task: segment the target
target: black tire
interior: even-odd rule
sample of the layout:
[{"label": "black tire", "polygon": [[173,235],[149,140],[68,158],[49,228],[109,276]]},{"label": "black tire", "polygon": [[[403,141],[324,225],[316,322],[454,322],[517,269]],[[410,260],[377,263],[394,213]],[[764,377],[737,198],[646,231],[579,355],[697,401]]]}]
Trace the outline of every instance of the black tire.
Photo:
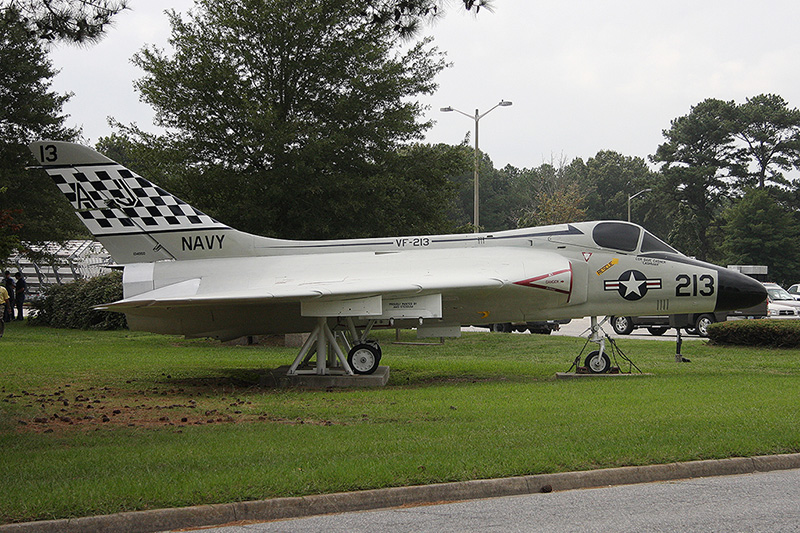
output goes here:
[{"label": "black tire", "polygon": [[374,373],[377,369],[379,365],[381,357],[380,351],[373,344],[357,344],[348,352],[348,363],[355,374],[360,374],[364,375]]},{"label": "black tire", "polygon": [[365,343],[368,344],[377,350],[378,356],[379,362],[382,356],[382,349],[379,344],[377,340],[375,340],[369,339],[371,340],[366,340]]},{"label": "black tire", "polygon": [[491,331],[495,332],[510,333],[512,330],[512,325],[509,323],[498,323],[496,324],[492,324],[491,329]]},{"label": "black tire", "polygon": [[622,335],[627,335],[631,333],[634,329],[633,321],[631,317],[619,316],[612,316],[611,320],[613,329],[617,334]]},{"label": "black tire", "polygon": [[695,329],[697,334],[702,337],[708,337],[708,333],[707,329],[709,325],[715,322],[714,316],[709,314],[701,314],[697,319],[695,325]]},{"label": "black tire", "polygon": [[596,350],[589,353],[585,359],[584,366],[588,369],[590,373],[597,374],[607,373],[611,366],[610,358],[608,356],[604,351],[601,356],[599,351]]},{"label": "black tire", "polygon": [[667,330],[669,328],[657,327],[647,327],[648,331],[651,335],[656,336],[660,336],[664,334]]}]

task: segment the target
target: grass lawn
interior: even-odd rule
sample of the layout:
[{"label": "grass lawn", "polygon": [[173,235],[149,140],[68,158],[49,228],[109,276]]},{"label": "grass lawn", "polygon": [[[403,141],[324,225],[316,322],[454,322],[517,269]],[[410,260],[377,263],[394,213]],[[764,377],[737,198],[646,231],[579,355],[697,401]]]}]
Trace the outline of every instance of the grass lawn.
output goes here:
[{"label": "grass lawn", "polygon": [[262,371],[292,362],[296,348],[223,346],[215,342],[128,332],[92,332],[38,328],[9,323],[0,350],[0,523],[91,515],[136,510],[439,482],[678,461],[800,451],[800,350],[717,347],[698,341],[683,343],[683,353],[692,363],[674,363],[674,343],[623,339],[619,345],[649,377],[556,381],[553,374],[567,369],[585,342],[579,338],[471,333],[440,346],[393,346],[394,332],[380,332],[385,364],[392,368],[389,386],[375,390],[297,391],[257,386]]}]

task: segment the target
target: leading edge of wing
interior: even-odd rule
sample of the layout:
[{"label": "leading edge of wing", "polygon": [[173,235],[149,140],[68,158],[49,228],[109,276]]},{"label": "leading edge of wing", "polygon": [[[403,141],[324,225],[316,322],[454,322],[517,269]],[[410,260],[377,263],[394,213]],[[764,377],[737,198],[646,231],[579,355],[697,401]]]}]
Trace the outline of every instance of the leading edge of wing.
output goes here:
[{"label": "leading edge of wing", "polygon": [[283,284],[237,291],[202,291],[202,280],[198,278],[190,279],[112,303],[97,306],[96,309],[123,312],[129,309],[205,306],[212,305],[243,305],[296,302],[318,299],[342,300],[374,295],[393,296],[402,296],[465,289],[496,289],[512,283],[495,277],[461,277],[456,276],[441,280],[409,281],[393,279],[379,280],[346,280],[334,282]]}]

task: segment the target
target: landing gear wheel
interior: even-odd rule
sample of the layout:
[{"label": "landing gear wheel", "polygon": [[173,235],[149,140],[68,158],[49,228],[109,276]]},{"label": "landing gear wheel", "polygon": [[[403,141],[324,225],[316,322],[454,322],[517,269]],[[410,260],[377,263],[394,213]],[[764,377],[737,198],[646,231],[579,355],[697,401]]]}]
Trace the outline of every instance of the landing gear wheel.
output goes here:
[{"label": "landing gear wheel", "polygon": [[378,367],[381,357],[380,350],[372,344],[358,344],[351,349],[348,354],[348,363],[355,374],[373,374]]},{"label": "landing gear wheel", "polygon": [[715,322],[714,317],[708,314],[704,314],[699,316],[696,322],[696,331],[699,336],[704,337],[708,337],[708,326]]},{"label": "landing gear wheel", "polygon": [[648,331],[651,335],[656,336],[660,336],[664,334],[667,330],[667,328],[655,327],[647,327]]},{"label": "landing gear wheel", "polygon": [[633,331],[634,327],[633,323],[630,317],[620,316],[612,317],[612,326],[615,332],[620,335],[628,335]]},{"label": "landing gear wheel", "polygon": [[610,359],[604,351],[601,356],[599,351],[595,350],[588,354],[583,365],[591,372],[589,373],[598,374],[606,373],[609,371],[611,364]]}]

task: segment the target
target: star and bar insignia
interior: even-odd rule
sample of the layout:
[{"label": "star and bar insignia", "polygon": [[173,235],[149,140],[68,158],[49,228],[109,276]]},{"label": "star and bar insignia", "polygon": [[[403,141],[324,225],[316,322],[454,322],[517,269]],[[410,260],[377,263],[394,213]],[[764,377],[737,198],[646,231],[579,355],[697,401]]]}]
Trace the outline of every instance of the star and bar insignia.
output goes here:
[{"label": "star and bar insignia", "polygon": [[622,273],[617,280],[608,280],[604,281],[604,290],[609,291],[618,291],[623,298],[630,301],[638,300],[644,297],[650,289],[662,289],[662,279],[649,279],[641,272],[637,270],[629,270]]}]

